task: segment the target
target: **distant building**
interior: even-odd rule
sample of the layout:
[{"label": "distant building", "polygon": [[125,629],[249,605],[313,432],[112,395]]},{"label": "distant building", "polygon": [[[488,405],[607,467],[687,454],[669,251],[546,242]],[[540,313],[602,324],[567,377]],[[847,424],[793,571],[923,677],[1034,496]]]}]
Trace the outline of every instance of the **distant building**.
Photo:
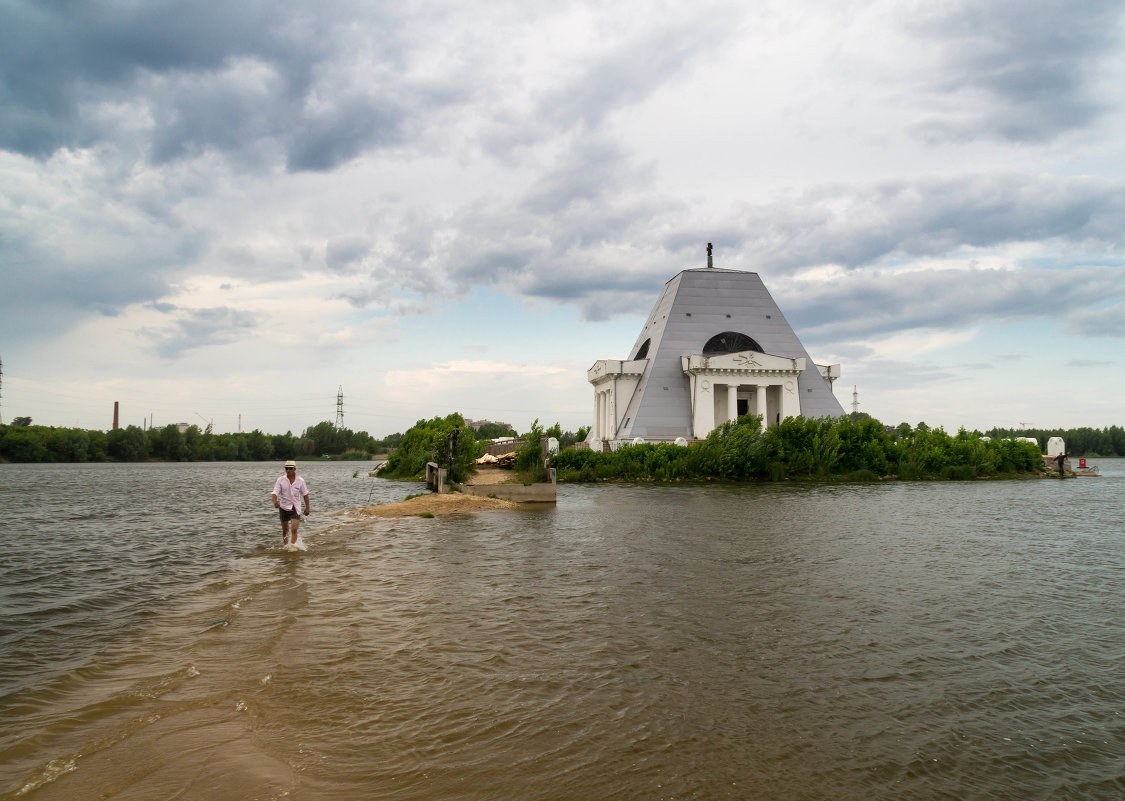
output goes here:
[{"label": "distant building", "polygon": [[514,430],[511,424],[503,422],[484,420],[477,420],[467,419],[465,424],[477,431],[484,425],[489,424],[499,426],[503,428],[512,429]]},{"label": "distant building", "polygon": [[840,376],[840,365],[815,365],[756,272],[709,268],[683,270],[666,284],[626,360],[599,360],[587,371],[594,390],[594,423],[587,440],[592,448],[615,447],[620,442],[701,439],[720,424],[748,413],[762,416],[765,427],[792,416],[835,417],[845,413],[832,392],[832,383]]}]

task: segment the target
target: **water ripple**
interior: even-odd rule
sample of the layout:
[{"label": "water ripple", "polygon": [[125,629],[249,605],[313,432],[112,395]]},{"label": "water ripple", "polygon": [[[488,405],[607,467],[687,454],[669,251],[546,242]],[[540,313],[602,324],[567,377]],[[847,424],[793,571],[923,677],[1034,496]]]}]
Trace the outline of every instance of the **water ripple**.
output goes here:
[{"label": "water ripple", "polygon": [[[1125,793],[1125,687],[1122,683],[1120,496],[1125,470],[1106,469],[1102,481],[925,483],[878,486],[563,486],[555,510],[381,522],[328,511],[307,525],[308,552],[283,554],[269,508],[254,516],[276,466],[0,466],[30,506],[0,582],[0,798],[128,797],[473,799],[654,798],[817,799],[1118,799]],[[354,478],[352,466],[311,466],[306,479],[339,507],[402,497],[416,487]],[[113,514],[80,511],[94,484]],[[219,520],[197,508],[203,497],[235,511]],[[205,477],[197,498],[180,497],[185,475]]]}]

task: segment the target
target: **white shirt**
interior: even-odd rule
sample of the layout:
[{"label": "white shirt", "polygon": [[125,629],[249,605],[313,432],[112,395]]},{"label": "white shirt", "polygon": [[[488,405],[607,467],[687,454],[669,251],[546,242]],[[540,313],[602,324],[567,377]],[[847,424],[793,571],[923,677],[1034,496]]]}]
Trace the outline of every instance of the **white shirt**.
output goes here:
[{"label": "white shirt", "polygon": [[281,507],[287,510],[291,509],[300,513],[301,509],[299,498],[308,496],[307,486],[303,478],[299,476],[291,483],[285,475],[278,477],[272,494],[277,497]]}]

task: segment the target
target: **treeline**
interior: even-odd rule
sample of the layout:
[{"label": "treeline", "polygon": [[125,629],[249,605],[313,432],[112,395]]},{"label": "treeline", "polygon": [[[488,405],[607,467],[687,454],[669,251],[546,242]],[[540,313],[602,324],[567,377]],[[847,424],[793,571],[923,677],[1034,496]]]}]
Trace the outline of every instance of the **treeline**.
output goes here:
[{"label": "treeline", "polygon": [[982,440],[980,433],[961,430],[955,435],[920,424],[915,429],[905,424],[890,431],[875,419],[861,416],[832,419],[790,418],[762,432],[760,416],[747,415],[718,427],[704,440],[685,447],[667,443],[624,445],[614,452],[563,450],[552,461],[559,481],[590,481],[602,479],[700,480],[709,479],[779,481],[792,478],[845,478],[849,480],[877,480],[888,477],[909,480],[937,478],[962,480],[1039,473],[1042,465],[1041,450],[1031,443],[1007,439]]},{"label": "treeline", "polygon": [[273,459],[304,458],[323,456],[365,458],[395,445],[402,437],[401,433],[379,441],[364,432],[355,432],[323,422],[308,428],[298,436],[291,433],[271,435],[259,432],[215,434],[192,424],[182,433],[175,424],[146,430],[134,425],[108,431],[61,428],[31,425],[29,421],[21,425],[0,425],[0,459],[12,462],[79,462],[160,460],[165,461],[267,461]]},{"label": "treeline", "polygon": [[1087,427],[1072,429],[1014,429],[994,428],[984,434],[993,438],[1016,437],[1035,437],[1041,448],[1045,449],[1050,438],[1055,437],[1062,437],[1070,454],[1075,456],[1094,457],[1125,457],[1125,428],[1116,425],[1098,429]]},{"label": "treeline", "polygon": [[[378,439],[363,431],[340,428],[326,421],[309,427],[300,434],[267,434],[260,431],[214,434],[210,429],[192,425],[181,432],[174,423],[161,428],[144,429],[134,425],[108,431],[53,427],[33,425],[30,418],[18,417],[9,425],[0,425],[0,461],[29,463],[42,462],[159,461],[267,461],[273,459],[324,457],[364,459],[399,448],[407,435],[397,433]],[[498,436],[519,436],[514,429],[496,426],[476,435],[459,414],[455,415],[457,423],[475,441]],[[565,447],[586,436],[589,428],[579,428],[577,432],[564,431],[557,423],[546,431],[549,436],[555,436]]]}]

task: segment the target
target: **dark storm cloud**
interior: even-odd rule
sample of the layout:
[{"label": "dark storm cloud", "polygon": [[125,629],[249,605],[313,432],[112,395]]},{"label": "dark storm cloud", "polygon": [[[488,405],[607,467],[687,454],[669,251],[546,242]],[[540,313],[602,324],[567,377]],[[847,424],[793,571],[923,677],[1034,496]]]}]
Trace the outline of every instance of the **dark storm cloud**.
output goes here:
[{"label": "dark storm cloud", "polygon": [[[832,288],[845,296],[839,306],[828,296],[820,306],[802,291],[802,325],[815,327],[841,320],[863,319],[866,333],[943,323],[944,309],[956,307],[965,277],[1005,292],[1017,314],[1050,314],[1051,297],[1059,296],[1074,304],[1121,290],[1120,270],[1095,267],[1072,271],[1061,269],[1097,253],[1087,264],[1108,263],[1104,256],[1125,249],[1125,183],[1062,177],[981,176],[888,183],[864,188],[822,188],[744,210],[724,220],[699,220],[683,202],[649,196],[646,173],[621,166],[590,171],[569,183],[564,175],[548,176],[513,208],[476,209],[453,224],[462,233],[454,251],[440,255],[452,280],[466,287],[482,282],[521,294],[577,304],[589,318],[599,319],[616,303],[616,313],[644,312],[664,282],[681,269],[706,265],[705,243],[716,242],[716,266],[759,271],[771,286],[805,268],[835,264],[858,274],[853,283],[877,294],[875,308],[849,307],[850,290],[844,281]],[[1014,263],[1011,272],[917,271],[898,278],[901,267],[922,260],[941,259],[971,267],[975,257],[1021,243],[1043,243],[1039,253],[1065,253],[1036,272]],[[924,287],[899,298],[889,287]],[[882,306],[895,310],[882,317]]]},{"label": "dark storm cloud", "polygon": [[[1052,270],[1029,268],[1006,270],[989,269],[931,270],[912,272],[877,271],[853,273],[832,281],[796,281],[775,291],[790,323],[812,341],[831,341],[835,339],[876,337],[914,329],[960,330],[1031,319],[1067,320],[1086,316],[1085,309],[1102,298],[1125,296],[1125,270],[1088,267]],[[1118,326],[1117,336],[1125,335],[1125,326]]]},{"label": "dark storm cloud", "polygon": [[[154,2],[135,4],[104,2],[44,3],[7,0],[0,9],[0,147],[36,157],[46,157],[61,147],[79,147],[141,135],[138,145],[156,163],[214,149],[247,159],[282,158],[291,170],[328,170],[371,148],[398,142],[411,109],[401,72],[402,48],[396,41],[397,26],[363,4],[308,5],[296,2]],[[422,87],[413,87],[429,102],[439,95]],[[346,58],[359,58],[363,54],[362,72]],[[364,22],[362,40],[357,32],[359,19]]]},{"label": "dark storm cloud", "polygon": [[171,360],[180,357],[185,351],[239,341],[249,332],[257,328],[257,320],[251,313],[226,307],[185,310],[172,307],[168,313],[178,316],[168,327],[156,329],[149,328],[138,331],[139,335],[149,340],[155,353],[162,358]]},{"label": "dark storm cloud", "polygon": [[815,190],[750,209],[740,220],[744,235],[740,244],[763,269],[789,269],[818,264],[834,264],[850,268],[868,266],[887,258],[942,256],[963,248],[988,248],[1011,243],[1059,240],[1074,243],[1099,243],[1116,247],[1125,246],[1125,231],[1118,222],[1125,217],[1125,182],[1049,176],[991,175],[883,183],[869,188]]},{"label": "dark storm cloud", "polygon": [[[460,236],[432,258],[462,291],[483,283],[513,294],[574,304],[588,320],[646,312],[665,281],[682,269],[706,265],[705,242],[716,242],[716,266],[756,270],[779,297],[792,323],[819,341],[883,335],[896,330],[950,327],[963,328],[989,322],[1035,318],[1073,319],[1072,330],[1085,334],[1117,331],[1122,323],[1114,311],[1086,315],[1083,306],[1125,296],[1125,272],[1111,256],[1125,248],[1125,183],[1064,177],[981,176],[889,183],[863,188],[823,188],[742,211],[725,220],[697,220],[685,203],[649,196],[646,174],[626,165],[589,172],[569,182],[564,174],[547,176],[511,208],[477,208],[450,223]],[[1008,269],[977,269],[975,263],[1022,244],[1036,245],[1036,261],[1011,263]],[[820,264],[846,267],[844,278],[823,282],[795,282],[791,277]],[[941,259],[946,269],[926,264]]]},{"label": "dark storm cloud", "polygon": [[1107,99],[1098,97],[1093,86],[1101,61],[1120,48],[1125,5],[1118,0],[1036,0],[1014,3],[1003,0],[964,2],[951,6],[940,3],[927,13],[911,5],[912,20],[909,27],[924,43],[927,39],[940,45],[941,55],[935,78],[924,82],[921,91],[933,94],[934,115],[915,129],[920,136],[937,141],[967,139],[982,135],[1017,141],[1045,141],[1067,131],[1086,127],[1108,109]]}]

